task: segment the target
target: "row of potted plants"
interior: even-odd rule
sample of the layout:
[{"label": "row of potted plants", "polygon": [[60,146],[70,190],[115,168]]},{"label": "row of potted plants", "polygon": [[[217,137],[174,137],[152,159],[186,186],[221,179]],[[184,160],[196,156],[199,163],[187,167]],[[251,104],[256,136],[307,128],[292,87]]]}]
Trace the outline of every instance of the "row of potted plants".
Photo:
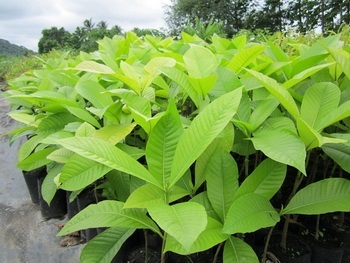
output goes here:
[{"label": "row of potted plants", "polygon": [[[322,214],[350,211],[349,151],[350,81],[349,48],[344,46],[338,34],[323,38],[310,45],[291,43],[288,52],[272,42],[248,43],[244,34],[231,40],[214,35],[211,43],[183,32],[181,40],[147,36],[142,39],[130,32],[123,36],[99,40],[99,50],[92,53],[82,53],[76,58],[67,57],[67,53],[60,58],[43,61],[43,68],[31,71],[11,81],[5,95],[13,107],[10,116],[22,124],[11,132],[13,141],[24,135],[28,138],[18,152],[18,167],[26,172],[45,166],[47,170],[41,192],[48,205],[59,188],[71,192],[71,201],[85,189],[93,186],[103,190],[103,200],[89,206],[70,219],[58,235],[63,235],[89,228],[107,228],[86,245],[81,254],[81,262],[111,262],[128,238],[139,228],[160,238],[160,262],[166,262],[169,253],[188,255],[211,250],[212,262],[259,262],[259,258],[282,257],[269,249],[269,239],[274,240],[274,232],[281,232],[277,246],[294,257],[299,255],[289,245],[289,232],[306,233],[305,227],[289,230],[297,225],[306,225],[310,218],[317,217],[316,234],[322,233],[320,219]],[[258,242],[259,233],[268,228],[269,232]]]}]

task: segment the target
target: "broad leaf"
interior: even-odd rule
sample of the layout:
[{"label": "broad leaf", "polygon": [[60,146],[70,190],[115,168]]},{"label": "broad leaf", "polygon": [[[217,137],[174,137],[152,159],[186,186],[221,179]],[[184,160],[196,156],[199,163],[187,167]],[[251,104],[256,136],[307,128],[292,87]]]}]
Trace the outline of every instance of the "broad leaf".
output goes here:
[{"label": "broad leaf", "polygon": [[78,70],[95,73],[107,74],[111,74],[115,73],[111,68],[103,64],[98,63],[93,61],[83,61],[76,66],[75,69]]},{"label": "broad leaf", "polygon": [[200,234],[204,231],[207,225],[207,216],[204,207],[196,203],[192,202],[185,203],[179,203],[171,206],[164,204],[165,205],[158,204],[147,209],[152,218],[165,232],[173,237],[182,245],[184,250],[189,251],[194,243],[197,239]]},{"label": "broad leaf", "polygon": [[256,71],[250,70],[247,69],[247,71],[260,81],[264,86],[283,106],[294,119],[297,119],[299,115],[299,110],[293,98],[290,93],[275,80]]},{"label": "broad leaf", "polygon": [[238,238],[231,236],[225,243],[223,254],[223,258],[224,262],[235,263],[259,263],[259,260],[253,249],[246,243],[242,240]]},{"label": "broad leaf", "polygon": [[111,262],[126,240],[134,233],[135,229],[133,229],[114,227],[116,228],[110,228],[105,230],[97,236],[88,242],[81,251],[80,260],[83,263],[107,263]]},{"label": "broad leaf", "polygon": [[125,139],[126,136],[132,132],[136,125],[136,123],[133,123],[129,124],[115,124],[107,125],[100,129],[95,132],[94,137],[102,139],[109,142],[113,145],[114,145],[121,141]]},{"label": "broad leaf", "polygon": [[174,154],[180,137],[183,131],[181,120],[174,103],[170,103],[169,107],[167,111],[156,124],[151,133],[147,142],[146,149],[146,157],[148,168],[150,172],[163,187],[164,190],[166,190],[166,186],[170,177],[171,167],[173,163]]},{"label": "broad leaf", "polygon": [[57,187],[54,181],[55,176],[62,170],[62,166],[64,165],[56,165],[50,169],[47,174],[42,184],[41,189],[42,196],[43,198],[50,207],[51,202],[55,195],[57,190]]},{"label": "broad leaf", "polygon": [[190,250],[186,251],[172,236],[168,235],[166,242],[165,248],[164,252],[169,251],[176,252],[174,253],[185,255],[196,253],[203,251],[205,251],[226,240],[230,237],[228,236],[230,235],[222,233],[222,224],[216,220],[212,218],[208,217],[208,223],[206,229],[201,233],[193,244]]},{"label": "broad leaf", "polygon": [[335,212],[339,211],[348,212],[350,211],[350,180],[345,179],[341,178],[328,178],[311,184],[305,187],[296,193],[290,201],[288,205],[280,212],[281,215],[288,214],[299,214],[314,215]]},{"label": "broad leaf", "polygon": [[348,143],[334,143],[326,144],[322,146],[322,150],[331,158],[344,170],[348,172],[350,172],[350,135],[348,134],[331,134],[332,137],[342,139],[346,139]]},{"label": "broad leaf", "polygon": [[26,158],[17,163],[17,167],[25,171],[30,171],[45,165],[51,162],[52,161],[46,158],[46,157],[54,151],[57,149],[55,148],[47,148],[43,149],[33,153]]},{"label": "broad leaf", "polygon": [[280,188],[285,178],[287,169],[286,165],[281,163],[276,162],[268,158],[261,162],[255,169],[244,181],[236,192],[234,196],[234,201],[246,194],[253,193],[263,196],[268,200],[272,198]]},{"label": "broad leaf", "polygon": [[279,162],[295,167],[305,175],[306,173],[305,168],[305,164],[306,152],[304,143],[302,142],[294,132],[286,129],[271,129],[266,127],[254,133],[254,137],[250,139],[253,143],[256,150],[260,150],[266,155],[275,161]]},{"label": "broad leaf", "polygon": [[335,84],[329,83],[318,83],[308,88],[305,93],[302,103],[301,108],[301,117],[309,124],[318,131],[320,131],[322,127],[320,127],[320,121],[331,112],[337,108],[340,100],[340,92],[339,88]]},{"label": "broad leaf", "polygon": [[86,158],[97,162],[107,166],[114,169],[122,171],[128,173],[153,184],[160,187],[158,182],[142,165],[129,155],[123,151],[107,142],[103,140],[95,138],[87,137],[76,137],[74,138],[70,138],[59,140],[58,143],[64,147]]},{"label": "broad leaf", "polygon": [[94,161],[90,159],[85,158],[77,154],[71,157],[64,167],[59,177],[59,182],[61,183],[60,188],[69,191],[73,191],[78,190],[84,188],[97,180],[109,172],[113,168],[111,168],[100,163]]},{"label": "broad leaf", "polygon": [[237,74],[241,71],[258,57],[264,51],[266,47],[262,45],[255,45],[253,46],[240,51],[236,54],[233,57],[227,66],[228,68],[232,70]]},{"label": "broad leaf", "polygon": [[194,119],[189,127],[183,133],[176,149],[171,172],[169,187],[173,186],[180,178],[190,166],[203,152],[208,146],[220,133],[230,121],[236,112],[241,98],[242,89],[237,89],[215,100],[210,104]]},{"label": "broad leaf", "polygon": [[270,203],[266,198],[258,194],[252,193],[241,196],[235,201],[233,203],[227,214],[224,225],[223,232],[229,234],[242,233],[246,233],[253,232],[261,228],[264,228],[274,226],[280,219],[279,215]]},{"label": "broad leaf", "polygon": [[209,49],[199,45],[191,44],[190,47],[183,56],[184,63],[189,76],[191,77],[201,79],[199,78],[204,78],[212,74],[216,66],[216,59],[213,53]]},{"label": "broad leaf", "polygon": [[208,197],[212,206],[214,210],[219,216],[223,222],[230,207],[231,207],[235,193],[238,188],[238,169],[237,165],[235,161],[232,157],[230,153],[224,151],[220,149],[214,153],[209,162],[206,171],[207,191]]},{"label": "broad leaf", "polygon": [[123,209],[124,203],[116,201],[106,200],[107,201],[102,201],[96,204],[89,205],[89,206],[80,212],[70,220],[65,225],[58,234],[60,236],[66,235],[70,233],[84,229],[92,228],[107,227],[112,227],[149,229],[161,235],[160,231],[154,222],[147,216],[143,210],[137,209]]}]

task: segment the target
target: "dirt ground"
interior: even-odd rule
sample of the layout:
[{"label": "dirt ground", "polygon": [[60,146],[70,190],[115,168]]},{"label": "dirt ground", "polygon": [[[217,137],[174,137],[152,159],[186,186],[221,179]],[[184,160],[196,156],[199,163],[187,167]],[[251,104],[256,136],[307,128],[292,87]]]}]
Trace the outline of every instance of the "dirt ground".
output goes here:
[{"label": "dirt ground", "polygon": [[17,151],[21,142],[17,141],[13,145],[9,146],[9,138],[5,133],[15,127],[15,122],[6,115],[10,109],[8,104],[1,95],[0,91],[0,263],[72,263],[79,262],[79,257],[83,244],[65,247],[60,246],[61,237],[55,237],[59,230],[54,224],[64,224],[66,218],[58,219],[44,220],[41,215],[39,206],[32,203],[21,172],[16,166],[17,160]]}]

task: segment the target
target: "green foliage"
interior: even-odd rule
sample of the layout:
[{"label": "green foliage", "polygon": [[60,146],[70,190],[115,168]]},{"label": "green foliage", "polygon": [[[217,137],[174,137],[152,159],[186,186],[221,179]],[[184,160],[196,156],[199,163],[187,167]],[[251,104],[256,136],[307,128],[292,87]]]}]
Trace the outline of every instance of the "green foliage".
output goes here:
[{"label": "green foliage", "polygon": [[[103,227],[109,228],[88,243],[81,256],[84,261],[110,261],[127,238],[137,229],[147,229],[157,234],[162,241],[162,263],[167,251],[185,255],[200,252],[213,247],[223,248],[223,262],[259,262],[250,246],[241,238],[242,234],[254,232],[262,228],[275,226],[285,214],[316,214],[350,210],[348,199],[349,179],[337,178],[335,172],[320,178],[309,164],[322,159],[340,166],[342,171],[349,171],[349,56],[339,35],[297,43],[292,38],[255,44],[243,35],[230,40],[214,34],[209,43],[199,37],[183,33],[181,40],[148,35],[140,37],[133,31],[124,35],[98,40],[99,49],[91,54],[82,52],[75,58],[66,53],[40,60],[42,65],[10,81],[5,96],[12,106],[11,117],[21,123],[19,127],[10,132],[13,141],[26,135],[29,139],[20,147],[18,167],[27,171],[46,165],[48,172],[42,189],[45,200],[49,203],[58,189],[78,192],[89,186],[98,184],[108,199],[88,207],[71,219],[58,234],[63,235],[86,228]],[[281,190],[292,188],[286,174],[292,177],[297,169],[296,184],[287,203],[274,196]],[[310,184],[300,189],[301,178],[312,173]],[[93,31],[94,25],[90,19],[84,23],[87,30]],[[105,30],[107,25],[101,22],[98,27]]]}]

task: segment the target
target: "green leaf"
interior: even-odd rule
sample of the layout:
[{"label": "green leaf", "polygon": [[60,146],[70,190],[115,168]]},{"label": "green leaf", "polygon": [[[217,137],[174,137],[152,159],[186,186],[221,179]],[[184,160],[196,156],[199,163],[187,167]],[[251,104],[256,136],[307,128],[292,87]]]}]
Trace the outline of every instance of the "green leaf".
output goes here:
[{"label": "green leaf", "polygon": [[113,101],[109,94],[104,94],[105,90],[106,91],[104,87],[97,82],[92,80],[87,80],[81,79],[77,84],[75,88],[75,89],[79,94],[90,102],[91,102],[94,107],[99,109],[103,109],[113,104]]},{"label": "green leaf", "polygon": [[336,138],[342,139],[346,139],[348,143],[332,143],[326,144],[322,146],[322,150],[331,158],[344,170],[348,172],[350,172],[350,135],[348,134],[331,134],[331,137]]},{"label": "green leaf", "polygon": [[206,174],[205,170],[207,169],[209,161],[216,150],[220,149],[229,153],[231,151],[234,140],[235,131],[232,123],[229,123],[224,129],[213,141],[206,149],[196,161],[195,166],[195,183],[194,192],[200,187],[205,180],[205,174]]},{"label": "green leaf", "polygon": [[98,63],[93,61],[83,61],[76,66],[75,69],[78,70],[95,73],[108,74],[114,74],[115,72],[109,67],[103,64]]},{"label": "green leaf", "polygon": [[291,88],[305,79],[316,73],[321,70],[328,67],[335,63],[326,63],[328,64],[323,64],[314,66],[305,70],[294,76],[290,79],[281,85],[287,89]]},{"label": "green leaf", "polygon": [[146,157],[148,168],[150,172],[158,181],[165,191],[169,179],[175,151],[180,137],[183,131],[181,120],[176,107],[175,103],[170,103],[167,111],[157,123],[150,134],[146,147]]},{"label": "green leaf", "polygon": [[251,193],[242,196],[235,201],[233,203],[227,214],[224,225],[223,232],[229,234],[242,233],[246,233],[253,232],[259,229],[274,226],[280,219],[279,215],[270,203],[266,198],[258,194]]},{"label": "green leaf", "polygon": [[183,56],[184,63],[187,71],[190,77],[201,79],[206,77],[213,73],[213,72],[216,67],[216,58],[212,52],[208,48],[190,43],[190,47]]},{"label": "green leaf", "polygon": [[118,201],[106,200],[98,203],[90,205],[68,221],[58,234],[59,236],[63,236],[73,232],[85,229],[92,228],[107,227],[128,228],[132,228],[149,229],[161,235],[159,229],[153,221],[147,216],[143,210],[137,209],[123,209],[124,203]]},{"label": "green leaf", "polygon": [[186,255],[200,252],[205,251],[226,240],[229,238],[229,235],[222,233],[222,224],[216,220],[212,218],[208,217],[208,223],[206,229],[201,233],[188,251],[184,250],[180,243],[177,242],[176,239],[169,235],[167,237],[164,252],[171,251],[182,255]]},{"label": "green leaf", "polygon": [[324,128],[329,126],[350,116],[350,101],[347,101],[342,104],[336,109],[330,112],[321,119],[319,125],[319,129],[324,129]]},{"label": "green leaf", "polygon": [[175,82],[186,92],[198,108],[201,100],[201,94],[199,94],[197,90],[192,86],[186,74],[180,70],[174,67],[160,67],[159,69],[162,73]]},{"label": "green leaf", "polygon": [[253,249],[246,243],[242,240],[238,238],[231,236],[225,243],[223,254],[223,258],[224,262],[235,263],[259,263],[259,260]]},{"label": "green leaf", "polygon": [[229,209],[232,204],[235,193],[238,188],[238,168],[236,163],[231,154],[222,150],[219,150],[214,153],[211,158],[208,165],[206,171],[207,191],[208,197],[212,206],[214,210],[219,216],[223,222]]},{"label": "green leaf", "polygon": [[314,215],[335,212],[341,211],[346,212],[350,212],[350,180],[345,179],[341,178],[329,178],[311,184],[298,191],[293,197],[290,201],[288,205],[280,212],[281,215],[288,214],[297,214]]},{"label": "green leaf", "polygon": [[64,167],[59,177],[59,182],[61,183],[60,188],[69,191],[75,191],[83,188],[89,185],[97,180],[109,172],[112,168],[109,167],[89,159],[83,157],[75,153],[69,160]]},{"label": "green leaf", "polygon": [[253,143],[256,150],[260,150],[266,155],[275,161],[279,162],[295,167],[305,175],[306,175],[305,166],[305,162],[306,154],[305,145],[294,132],[286,129],[270,129],[264,127],[264,128],[254,133],[254,137],[250,139]]},{"label": "green leaf", "polygon": [[188,192],[181,188],[176,186],[174,186],[170,194],[165,193],[162,189],[156,187],[150,184],[145,185],[141,186],[131,193],[124,206],[124,208],[147,208],[159,204],[166,204],[167,200],[170,203],[189,194]]},{"label": "green leaf", "polygon": [[208,93],[214,86],[217,80],[217,75],[213,74],[203,78],[198,78],[188,77],[189,81],[193,87],[194,87],[198,94],[201,94],[201,98],[204,99]]},{"label": "green leaf", "polygon": [[251,115],[250,114],[249,123],[252,128],[251,133],[255,130],[271,115],[274,110],[278,107],[279,103],[275,98],[271,98],[259,102],[259,103],[255,108]]},{"label": "green leaf", "polygon": [[305,93],[302,103],[301,108],[301,118],[309,124],[319,132],[322,128],[320,125],[322,119],[324,118],[331,112],[337,108],[340,100],[340,89],[335,84],[331,83],[318,83],[308,88]]},{"label": "green leaf", "polygon": [[87,110],[79,108],[80,107],[75,107],[65,106],[68,111],[77,117],[84,121],[85,121],[98,128],[102,127],[101,126],[97,120],[92,116],[91,115]]},{"label": "green leaf", "polygon": [[94,135],[96,131],[94,127],[91,125],[85,122],[86,123],[81,124],[77,130],[76,129],[75,135],[78,137],[90,137]]},{"label": "green leaf", "polygon": [[111,262],[126,240],[134,233],[135,229],[120,228],[116,227],[114,228],[110,228],[105,230],[97,236],[88,242],[81,251],[80,260],[83,263],[107,263]]},{"label": "green leaf", "polygon": [[83,137],[76,137],[74,138],[70,138],[59,140],[58,143],[64,147],[86,158],[100,163],[105,165],[111,168],[122,171],[128,173],[162,188],[159,184],[157,180],[149,173],[147,169],[129,155],[116,147],[105,141],[97,138]]},{"label": "green leaf", "polygon": [[125,137],[131,133],[134,129],[136,125],[136,123],[133,123],[129,124],[111,124],[103,127],[95,132],[94,137],[110,142],[110,144],[114,145],[125,139]]},{"label": "green leaf", "polygon": [[180,178],[190,166],[204,151],[208,146],[220,133],[230,121],[236,112],[241,98],[242,89],[237,89],[215,100],[210,104],[198,115],[194,119],[189,127],[184,132],[181,137],[175,152],[171,174],[169,182],[170,182],[169,187],[173,186]]},{"label": "green leaf", "polygon": [[44,139],[44,136],[35,135],[26,141],[22,144],[21,145],[18,151],[18,160],[20,161],[24,159],[30,155],[41,141]]},{"label": "green leaf", "polygon": [[207,216],[204,207],[196,203],[192,202],[185,203],[179,203],[171,206],[164,204],[165,205],[158,204],[154,206],[148,208],[148,212],[156,223],[167,233],[173,237],[182,245],[184,250],[189,251],[193,244],[197,239],[200,234],[204,231],[207,225]]},{"label": "green leaf", "polygon": [[56,165],[50,169],[47,174],[42,184],[41,189],[42,196],[43,198],[47,203],[50,207],[51,202],[54,197],[56,193],[57,189],[56,183],[55,183],[54,179],[60,171],[61,172],[63,165]]},{"label": "green leaf", "polygon": [[239,73],[246,67],[251,63],[267,48],[262,45],[254,45],[254,46],[244,49],[235,54],[227,66],[227,68],[231,69],[232,70],[237,74]]},{"label": "green leaf", "polygon": [[256,71],[251,70],[247,69],[247,71],[260,81],[263,86],[277,99],[294,119],[297,119],[299,115],[299,109],[290,93],[275,80]]},{"label": "green leaf", "polygon": [[255,169],[243,182],[239,188],[236,192],[234,196],[234,201],[246,194],[253,193],[258,194],[264,197],[269,200],[273,197],[280,188],[285,178],[287,169],[286,165],[281,163],[276,162],[271,159],[267,158],[258,165]]},{"label": "green leaf", "polygon": [[30,171],[45,165],[51,162],[52,161],[46,158],[46,157],[54,151],[57,149],[55,148],[47,148],[43,149],[33,153],[26,158],[18,162],[17,167],[24,171]]}]

